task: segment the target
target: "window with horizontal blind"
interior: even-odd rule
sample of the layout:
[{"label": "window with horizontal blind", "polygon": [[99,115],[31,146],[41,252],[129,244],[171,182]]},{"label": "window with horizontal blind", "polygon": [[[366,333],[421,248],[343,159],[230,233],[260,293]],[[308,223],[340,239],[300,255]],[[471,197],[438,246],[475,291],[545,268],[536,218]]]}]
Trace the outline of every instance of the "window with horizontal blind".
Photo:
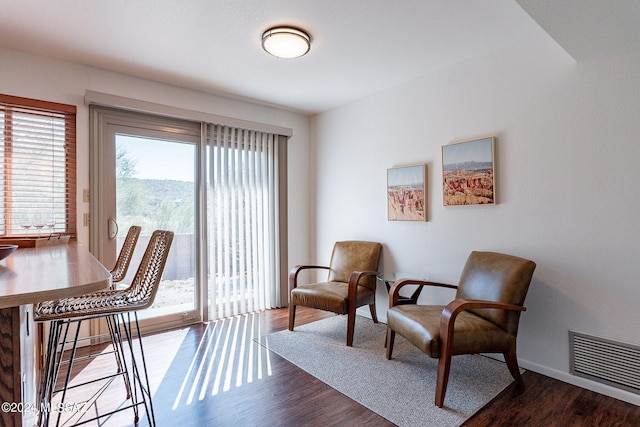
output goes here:
[{"label": "window with horizontal blind", "polygon": [[0,237],[30,237],[47,236],[54,232],[76,236],[76,106],[5,95],[0,94],[0,208],[2,212],[0,223]]}]

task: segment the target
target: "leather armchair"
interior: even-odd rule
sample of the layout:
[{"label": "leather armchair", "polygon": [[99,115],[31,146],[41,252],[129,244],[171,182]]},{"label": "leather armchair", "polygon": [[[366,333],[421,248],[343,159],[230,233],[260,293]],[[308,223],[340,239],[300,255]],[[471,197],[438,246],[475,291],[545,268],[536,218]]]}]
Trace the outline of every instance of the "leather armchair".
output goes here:
[{"label": "leather armchair", "polygon": [[389,291],[390,305],[387,315],[388,322],[387,335],[387,359],[391,359],[396,332],[431,357],[439,359],[435,404],[441,408],[444,403],[452,355],[483,353],[502,353],[512,376],[520,385],[524,386],[517,362],[516,343],[520,313],[526,309],[523,305],[536,265],[533,261],[513,256],[491,252],[474,252],[470,254],[462,272],[455,299],[446,306],[410,305],[398,305],[398,292],[404,286],[411,284],[456,288],[455,286],[434,282],[406,279],[396,282]]},{"label": "leather armchair", "polygon": [[[347,346],[352,346],[355,324],[355,316],[356,308],[365,305],[369,305],[373,322],[378,323],[375,306],[376,276],[382,249],[381,243],[358,241],[335,242],[329,266],[307,265],[296,265],[289,274],[289,289],[290,293],[289,312],[289,330],[293,332],[297,305],[324,310],[340,314],[347,314]],[[305,269],[328,269],[328,277],[326,282],[307,284],[298,284],[298,274]]]}]

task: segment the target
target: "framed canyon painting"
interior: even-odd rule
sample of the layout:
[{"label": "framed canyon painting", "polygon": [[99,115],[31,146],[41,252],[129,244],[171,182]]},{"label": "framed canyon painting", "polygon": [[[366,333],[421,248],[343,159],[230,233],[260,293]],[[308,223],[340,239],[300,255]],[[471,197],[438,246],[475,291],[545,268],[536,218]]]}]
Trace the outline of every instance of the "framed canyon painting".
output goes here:
[{"label": "framed canyon painting", "polygon": [[387,195],[388,221],[426,221],[426,164],[419,164],[407,166],[391,168],[387,170]]},{"label": "framed canyon painting", "polygon": [[443,183],[443,206],[472,205],[496,205],[495,180],[495,163],[494,158],[495,138],[491,136],[482,138],[450,144],[442,147]]}]

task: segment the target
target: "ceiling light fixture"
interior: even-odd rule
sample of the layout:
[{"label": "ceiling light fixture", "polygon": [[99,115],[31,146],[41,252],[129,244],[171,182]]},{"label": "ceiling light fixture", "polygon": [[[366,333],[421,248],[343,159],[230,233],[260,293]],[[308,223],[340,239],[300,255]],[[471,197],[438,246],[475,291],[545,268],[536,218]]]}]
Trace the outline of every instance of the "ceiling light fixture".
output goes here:
[{"label": "ceiling light fixture", "polygon": [[281,58],[295,58],[303,56],[309,51],[311,46],[310,41],[310,37],[306,32],[296,28],[283,26],[271,28],[265,31],[262,36],[262,46],[265,51],[274,56]]}]

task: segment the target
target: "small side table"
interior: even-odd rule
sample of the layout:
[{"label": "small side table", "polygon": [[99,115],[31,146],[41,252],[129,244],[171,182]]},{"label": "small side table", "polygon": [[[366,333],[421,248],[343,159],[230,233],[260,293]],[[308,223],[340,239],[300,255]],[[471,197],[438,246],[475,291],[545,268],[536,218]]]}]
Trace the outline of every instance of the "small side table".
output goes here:
[{"label": "small side table", "polygon": [[[404,279],[414,279],[428,281],[429,279],[428,275],[424,273],[403,273],[393,272],[391,273],[383,273],[376,276],[378,280],[382,281],[386,285],[387,293],[390,291],[391,287],[397,280]],[[398,295],[398,305],[411,304],[416,304],[422,290],[423,286],[418,285],[417,289],[409,296]]]}]

